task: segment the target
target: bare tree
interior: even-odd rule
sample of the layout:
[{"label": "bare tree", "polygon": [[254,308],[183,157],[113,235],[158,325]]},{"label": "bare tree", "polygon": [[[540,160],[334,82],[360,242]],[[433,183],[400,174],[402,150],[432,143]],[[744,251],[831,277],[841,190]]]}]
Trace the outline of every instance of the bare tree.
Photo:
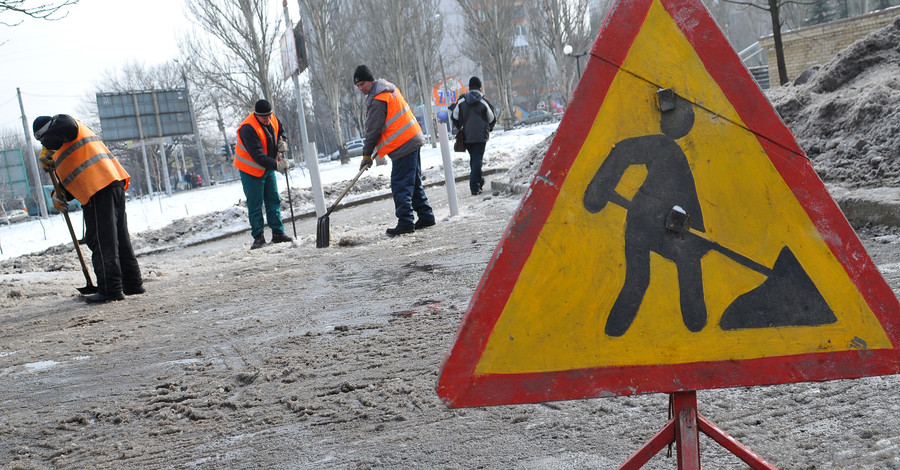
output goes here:
[{"label": "bare tree", "polygon": [[575,64],[564,52],[564,46],[569,45],[576,51],[586,51],[590,46],[593,38],[590,27],[588,11],[588,0],[526,0],[525,4],[532,38],[538,43],[533,45],[549,52],[554,68],[550,76],[562,92],[564,104],[567,103],[578,80]]},{"label": "bare tree", "polygon": [[[440,69],[441,58],[443,53],[442,40],[444,36],[443,22],[438,21],[440,0],[421,0],[419,4],[422,18],[413,28],[414,36],[411,48],[415,51],[419,65],[417,80],[422,101],[425,106],[424,118],[428,120],[426,127],[434,124],[433,115],[433,99],[432,88],[435,76],[443,73]],[[435,148],[437,141],[436,134],[431,136],[432,147]]]},{"label": "bare tree", "polygon": [[416,65],[412,38],[413,32],[419,30],[417,23],[423,21],[418,3],[407,0],[361,0],[357,2],[360,7],[358,12],[363,19],[363,28],[372,34],[367,35],[368,41],[363,43],[366,47],[366,56],[371,61],[370,65],[378,76],[384,77],[396,85],[404,93],[408,93],[408,83],[414,72]]},{"label": "bare tree", "polygon": [[416,2],[405,0],[364,0],[359,3],[362,14],[362,27],[364,31],[377,33],[365,35],[368,40],[364,41],[364,56],[378,77],[383,77],[396,85],[411,105],[421,100],[425,105],[431,102],[431,84],[436,76],[437,62],[444,24],[436,20],[439,12],[439,0],[423,0]]},{"label": "bare tree", "polygon": [[302,13],[310,64],[309,68],[313,84],[324,96],[327,103],[333,131],[337,141],[341,147],[342,162],[348,161],[345,145],[346,139],[341,124],[341,106],[342,98],[357,91],[352,86],[351,76],[353,69],[357,64],[355,58],[355,48],[360,47],[361,41],[367,40],[366,34],[358,34],[358,13],[352,9],[353,2],[349,0],[297,0]]},{"label": "bare tree", "polygon": [[[63,8],[77,4],[79,0],[63,0],[60,4],[50,3],[44,3],[31,6],[26,6],[26,0],[0,0],[0,16],[9,12],[33,18],[53,21],[67,17],[68,12],[62,13]],[[0,24],[8,26],[16,26],[22,22],[9,23],[0,20]]]},{"label": "bare tree", "polygon": [[251,109],[256,100],[263,98],[275,102],[274,77],[270,66],[278,55],[276,43],[282,22],[269,14],[266,0],[186,0],[187,10],[205,34],[193,34],[186,43],[181,52],[191,61],[193,70],[202,76],[202,80],[219,93],[223,103],[238,110]]},{"label": "bare tree", "polygon": [[502,110],[500,120],[505,128],[512,128],[511,99],[511,72],[514,60],[514,41],[516,36],[517,24],[523,17],[517,6],[521,0],[456,0],[461,7],[468,34],[464,38],[463,50],[467,57],[477,63],[481,63],[486,75],[492,77],[497,83],[501,91]]},{"label": "bare tree", "polygon": [[805,5],[811,3],[793,0],[752,0],[748,1],[728,0],[723,0],[729,3],[751,7],[768,12],[770,17],[779,79],[779,84],[783,85],[789,81],[787,74],[781,32],[781,28],[784,23],[780,17],[781,9],[787,5],[794,4]]}]

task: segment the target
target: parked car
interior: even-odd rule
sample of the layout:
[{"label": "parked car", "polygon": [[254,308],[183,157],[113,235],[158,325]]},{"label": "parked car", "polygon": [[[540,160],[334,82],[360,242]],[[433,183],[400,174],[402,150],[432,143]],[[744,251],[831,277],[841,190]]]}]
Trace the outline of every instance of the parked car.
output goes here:
[{"label": "parked car", "polygon": [[14,209],[10,210],[8,214],[3,214],[0,218],[0,223],[14,223],[25,219],[29,217],[29,215],[27,211],[20,209]]},{"label": "parked car", "polygon": [[348,144],[348,155],[351,157],[362,156],[363,143],[362,139],[357,141],[354,141]]},{"label": "parked car", "polygon": [[[356,139],[350,141],[346,143],[347,151],[349,158],[360,156],[362,155],[363,143],[363,139]],[[331,160],[340,160],[340,149],[331,154]]]},{"label": "parked car", "polygon": [[553,116],[548,111],[542,110],[537,110],[526,113],[526,116],[516,122],[514,126],[517,127],[526,125],[539,123],[550,122],[553,120]]}]

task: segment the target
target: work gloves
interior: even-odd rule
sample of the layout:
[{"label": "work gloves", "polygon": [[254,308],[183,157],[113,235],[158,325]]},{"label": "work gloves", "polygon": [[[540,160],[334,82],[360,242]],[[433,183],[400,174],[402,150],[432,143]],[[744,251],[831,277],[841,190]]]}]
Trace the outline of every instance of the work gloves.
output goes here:
[{"label": "work gloves", "polygon": [[45,172],[51,172],[55,170],[55,163],[52,157],[52,152],[46,148],[43,148],[41,152],[39,157],[39,161],[41,165]]},{"label": "work gloves", "polygon": [[277,161],[277,165],[276,169],[277,171],[286,175],[287,170],[289,169],[290,165],[288,161],[283,154],[288,151],[286,141],[282,139],[277,142],[277,152],[279,153],[279,157]]},{"label": "work gloves", "polygon": [[360,171],[362,171],[371,167],[373,163],[373,161],[372,157],[368,156],[362,156],[362,159],[360,165]]},{"label": "work gloves", "polygon": [[67,212],[68,208],[68,202],[67,195],[63,189],[55,189],[51,192],[51,196],[54,207],[60,212]]},{"label": "work gloves", "polygon": [[281,173],[286,174],[286,172],[290,166],[289,161],[283,156],[277,160],[277,163],[276,170]]}]

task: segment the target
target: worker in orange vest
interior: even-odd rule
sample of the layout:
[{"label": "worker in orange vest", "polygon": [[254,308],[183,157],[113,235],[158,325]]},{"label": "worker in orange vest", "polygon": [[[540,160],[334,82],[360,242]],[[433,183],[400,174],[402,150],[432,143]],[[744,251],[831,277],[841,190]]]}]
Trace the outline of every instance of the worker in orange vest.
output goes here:
[{"label": "worker in orange vest", "polygon": [[390,156],[392,165],[391,178],[391,189],[395,206],[395,213],[398,220],[396,227],[385,230],[388,236],[412,233],[417,229],[422,229],[435,225],[435,216],[425,194],[422,179],[420,148],[425,142],[421,129],[407,102],[395,85],[383,79],[376,80],[370,69],[365,65],[360,65],[355,70],[353,80],[359,91],[365,96],[366,116],[366,126],[362,158],[360,169],[371,167],[374,156]]},{"label": "worker in orange vest", "polygon": [[90,128],[65,113],[54,116],[39,116],[33,122],[34,137],[43,145],[40,162],[45,171],[56,173],[61,186],[53,195],[54,206],[61,212],[68,210],[68,201],[76,199],[82,204],[85,224],[84,240],[92,253],[92,263],[98,283],[97,292],[84,298],[89,304],[123,300],[125,295],[141,294],[145,292],[139,266],[131,244],[125,208],[125,193],[131,177],[105,145]]},{"label": "worker in orange vest", "polygon": [[[238,139],[235,151],[234,166],[239,170],[244,193],[247,199],[248,214],[253,240],[250,249],[256,249],[265,245],[264,228],[267,221],[272,233],[272,243],[292,242],[292,238],[285,234],[281,214],[281,202],[274,171],[286,173],[290,163],[281,154],[287,150],[284,130],[277,119],[272,113],[272,105],[266,100],[262,99],[255,102],[254,111],[247,116],[237,130]],[[263,218],[263,204],[265,208],[265,222]]]}]

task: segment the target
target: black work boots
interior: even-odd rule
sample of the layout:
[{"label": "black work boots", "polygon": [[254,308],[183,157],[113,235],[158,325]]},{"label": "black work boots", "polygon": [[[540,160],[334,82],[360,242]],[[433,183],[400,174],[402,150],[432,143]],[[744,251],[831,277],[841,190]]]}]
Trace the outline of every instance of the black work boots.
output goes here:
[{"label": "black work boots", "polygon": [[408,234],[416,232],[414,227],[403,227],[398,225],[397,227],[393,228],[388,228],[385,233],[390,237],[392,237],[403,234]]},{"label": "black work boots", "polygon": [[252,250],[257,249],[262,247],[266,244],[266,240],[262,234],[254,238],[254,240],[250,248]]},{"label": "black work boots", "polygon": [[[291,242],[294,240],[289,236],[282,232],[273,232],[271,243],[280,243]],[[262,233],[261,235],[255,237],[250,249],[252,250],[257,249],[263,247],[266,243],[265,237]]]},{"label": "black work boots", "polygon": [[284,232],[274,232],[272,236],[272,243],[278,243],[291,242],[293,241],[291,237],[286,235]]},{"label": "black work boots", "polygon": [[415,222],[414,229],[419,230],[430,227],[435,225],[436,223],[434,219],[428,220],[419,219]]},{"label": "black work boots", "polygon": [[99,292],[93,294],[85,297],[86,303],[104,303],[112,301],[120,301],[125,299],[124,295],[121,292],[114,294],[105,295]]}]

